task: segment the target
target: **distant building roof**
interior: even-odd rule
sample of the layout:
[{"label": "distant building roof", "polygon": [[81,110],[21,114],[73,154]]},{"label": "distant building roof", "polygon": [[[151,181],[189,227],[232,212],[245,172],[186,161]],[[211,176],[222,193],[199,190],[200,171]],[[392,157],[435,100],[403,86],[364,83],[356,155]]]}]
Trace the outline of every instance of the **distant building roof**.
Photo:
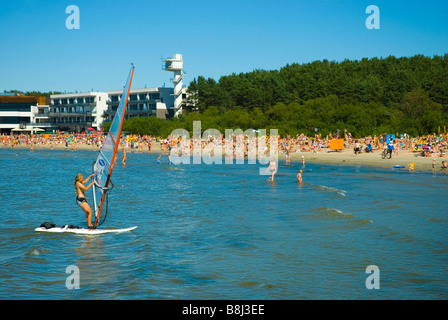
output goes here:
[{"label": "distant building roof", "polygon": [[37,104],[42,105],[49,104],[51,98],[47,97],[40,97],[30,96],[10,95],[0,95],[0,103],[26,103]]}]

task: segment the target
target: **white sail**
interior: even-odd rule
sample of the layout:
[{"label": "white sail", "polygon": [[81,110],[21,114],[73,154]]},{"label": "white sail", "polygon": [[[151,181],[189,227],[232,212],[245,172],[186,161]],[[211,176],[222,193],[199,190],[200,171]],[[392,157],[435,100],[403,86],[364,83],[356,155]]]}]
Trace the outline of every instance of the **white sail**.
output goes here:
[{"label": "white sail", "polygon": [[98,224],[100,215],[103,210],[107,191],[114,187],[111,183],[111,177],[118,149],[122,126],[126,110],[130,90],[134,71],[134,66],[132,65],[120,102],[108,133],[93,168],[94,174],[94,185],[93,189],[94,209],[95,217],[96,215],[95,228]]}]

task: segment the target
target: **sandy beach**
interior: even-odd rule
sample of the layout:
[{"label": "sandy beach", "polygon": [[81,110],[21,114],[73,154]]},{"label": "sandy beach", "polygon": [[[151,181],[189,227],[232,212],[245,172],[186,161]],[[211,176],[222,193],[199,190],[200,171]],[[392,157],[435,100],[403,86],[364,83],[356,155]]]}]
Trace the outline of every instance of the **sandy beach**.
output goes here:
[{"label": "sandy beach", "polygon": [[419,153],[417,153],[406,151],[400,151],[398,155],[393,155],[391,159],[382,159],[380,150],[377,150],[372,153],[362,153],[356,156],[351,149],[338,152],[334,151],[314,153],[310,152],[301,153],[297,152],[291,154],[291,161],[301,161],[302,154],[304,156],[306,163],[344,164],[349,165],[358,165],[373,166],[387,168],[393,168],[394,165],[405,166],[405,168],[400,170],[407,170],[410,163],[415,162],[415,171],[432,171],[432,163],[433,159],[436,159],[436,166],[437,172],[441,172],[440,168],[443,160],[447,160],[447,157],[439,158],[415,156]]},{"label": "sandy beach", "polygon": [[[316,153],[311,151],[307,152],[300,152],[296,151],[291,153],[291,161],[301,163],[303,155],[306,163],[340,164],[345,165],[353,165],[372,166],[386,168],[393,168],[395,165],[404,166],[403,170],[407,171],[410,163],[415,162],[415,171],[432,171],[432,163],[435,158],[436,162],[436,173],[442,173],[441,169],[442,161],[447,160],[447,157],[426,157],[416,156],[418,153],[405,150],[400,150],[398,155],[393,154],[391,159],[382,159],[381,154],[382,150],[376,150],[372,153],[363,153],[355,155],[351,149],[346,149],[341,151],[323,151]],[[76,152],[76,148],[72,150],[71,144],[66,149],[65,144],[54,144],[52,150],[65,150],[68,152]],[[78,144],[77,149],[81,150],[100,151],[96,145]],[[162,150],[159,143],[152,143],[151,153],[156,154],[160,154]],[[44,144],[35,144],[33,152],[37,152],[44,149],[49,150],[51,146]],[[138,152],[149,153],[148,148],[146,147],[141,150],[135,149],[127,149],[127,153],[137,153]],[[30,149],[30,147],[23,144],[13,147],[15,148]],[[285,160],[285,154],[279,150],[279,160]],[[123,149],[120,145],[119,152],[121,153]],[[12,148],[8,145],[2,148]],[[122,157],[119,154],[119,159]]]}]

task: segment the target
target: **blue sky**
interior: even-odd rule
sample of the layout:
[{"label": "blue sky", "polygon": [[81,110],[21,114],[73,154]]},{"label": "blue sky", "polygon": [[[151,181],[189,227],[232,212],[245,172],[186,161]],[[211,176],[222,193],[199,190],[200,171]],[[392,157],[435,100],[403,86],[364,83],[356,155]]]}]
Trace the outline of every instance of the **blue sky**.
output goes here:
[{"label": "blue sky", "polygon": [[[448,54],[448,2],[444,0],[409,1],[345,0],[225,0],[154,1],[150,0],[71,0],[66,1],[17,0],[2,1],[0,12],[0,91],[14,89],[22,90],[82,92],[115,90],[123,87],[131,61],[136,66],[132,88],[171,86],[172,73],[161,70],[161,57],[171,57],[176,53],[184,54],[185,84],[201,75],[219,80],[221,76],[261,69],[268,70],[279,69],[287,64],[308,62],[325,59],[337,61],[376,57],[424,55],[428,56]],[[380,30],[368,30],[364,23],[369,15],[365,12],[368,5],[377,5],[380,11]],[[65,11],[68,5],[76,5],[80,12],[80,30],[68,30],[65,23],[69,15]]]}]

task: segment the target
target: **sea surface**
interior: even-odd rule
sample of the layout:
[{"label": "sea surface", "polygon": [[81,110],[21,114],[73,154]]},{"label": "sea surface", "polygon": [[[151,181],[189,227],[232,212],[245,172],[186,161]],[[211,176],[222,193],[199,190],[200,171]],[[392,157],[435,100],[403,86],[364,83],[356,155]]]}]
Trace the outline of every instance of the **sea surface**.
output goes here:
[{"label": "sea surface", "polygon": [[[139,226],[134,231],[120,234],[89,235],[38,233],[34,229],[47,220],[58,225],[72,224],[86,226],[85,215],[75,202],[74,179],[77,173],[90,174],[98,152],[56,150],[0,149],[0,299],[313,299],[448,299],[448,176],[394,169],[307,163],[303,170],[303,185],[297,184],[296,175],[302,165],[298,162],[279,162],[279,170],[274,182],[270,182],[268,176],[259,175],[260,164],[169,165],[167,157],[162,157],[162,164],[156,164],[157,154],[128,153],[126,168],[119,162],[111,178],[115,186],[110,193],[107,219],[100,228],[120,228]],[[74,281],[73,265],[78,271],[79,288],[68,289]],[[378,272],[365,270],[373,264]],[[368,289],[369,284],[379,285],[377,289]],[[88,202],[92,203],[92,195],[87,191]]]}]

